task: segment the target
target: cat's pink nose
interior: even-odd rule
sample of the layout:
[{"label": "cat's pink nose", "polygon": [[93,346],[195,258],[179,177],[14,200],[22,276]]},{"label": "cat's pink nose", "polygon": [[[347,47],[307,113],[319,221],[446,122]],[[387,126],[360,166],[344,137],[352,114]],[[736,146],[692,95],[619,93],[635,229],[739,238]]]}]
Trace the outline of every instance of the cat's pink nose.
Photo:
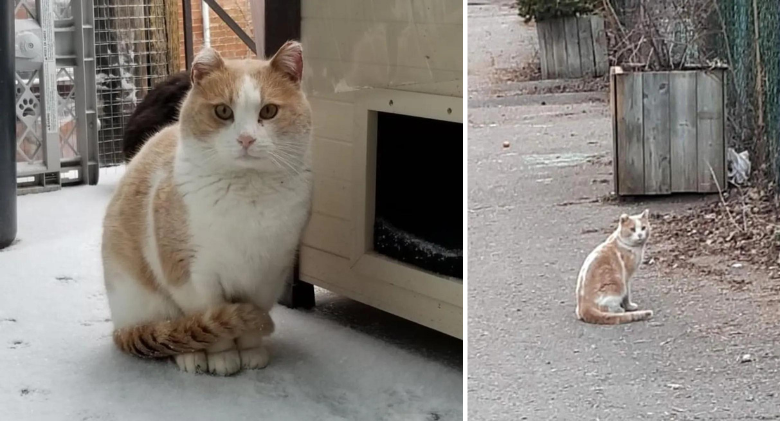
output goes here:
[{"label": "cat's pink nose", "polygon": [[239,144],[241,144],[244,149],[248,149],[256,140],[254,137],[247,135],[240,135],[237,140]]}]

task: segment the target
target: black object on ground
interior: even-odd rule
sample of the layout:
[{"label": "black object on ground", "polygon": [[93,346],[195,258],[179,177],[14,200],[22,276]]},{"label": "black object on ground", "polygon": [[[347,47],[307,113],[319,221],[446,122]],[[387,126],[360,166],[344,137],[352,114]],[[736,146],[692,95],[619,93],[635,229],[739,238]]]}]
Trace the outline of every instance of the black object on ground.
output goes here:
[{"label": "black object on ground", "polygon": [[299,263],[297,259],[292,276],[285,284],[284,289],[278,301],[278,303],[289,308],[294,309],[298,308],[305,309],[312,309],[315,305],[315,294],[313,285],[299,279]]}]

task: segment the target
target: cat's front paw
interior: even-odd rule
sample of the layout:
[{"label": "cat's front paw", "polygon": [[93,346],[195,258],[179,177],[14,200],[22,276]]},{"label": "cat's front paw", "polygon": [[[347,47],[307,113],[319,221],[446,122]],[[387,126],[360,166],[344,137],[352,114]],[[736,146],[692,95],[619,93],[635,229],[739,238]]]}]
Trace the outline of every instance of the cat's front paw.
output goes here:
[{"label": "cat's front paw", "polygon": [[208,366],[208,373],[215,375],[226,376],[234,374],[241,370],[241,359],[238,350],[234,349],[207,354]]},{"label": "cat's front paw", "polygon": [[629,302],[626,308],[627,311],[634,311],[638,309],[639,307],[636,303],[630,302]]},{"label": "cat's front paw", "polygon": [[260,369],[265,368],[268,364],[270,359],[270,355],[267,349],[263,346],[259,346],[259,347],[241,350],[239,351],[240,353],[241,364],[244,369]]},{"label": "cat's front paw", "polygon": [[208,372],[208,364],[206,354],[203,352],[196,352],[192,353],[188,353],[174,356],[174,360],[181,371],[192,373],[197,373],[199,374]]}]

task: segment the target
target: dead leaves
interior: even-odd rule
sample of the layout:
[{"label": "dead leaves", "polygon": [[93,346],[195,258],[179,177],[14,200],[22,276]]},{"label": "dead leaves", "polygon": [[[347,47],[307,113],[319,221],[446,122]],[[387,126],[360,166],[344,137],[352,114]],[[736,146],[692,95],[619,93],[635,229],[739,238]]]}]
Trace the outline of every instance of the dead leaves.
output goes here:
[{"label": "dead leaves", "polygon": [[704,275],[722,275],[723,270],[709,265],[695,265],[695,259],[705,256],[721,256],[732,261],[749,263],[758,268],[772,271],[778,278],[778,253],[780,249],[780,225],[778,225],[777,210],[772,193],[754,188],[725,193],[723,202],[718,202],[694,208],[678,214],[653,214],[654,243],[668,243],[666,249],[656,260],[665,262],[669,268],[694,268]]}]

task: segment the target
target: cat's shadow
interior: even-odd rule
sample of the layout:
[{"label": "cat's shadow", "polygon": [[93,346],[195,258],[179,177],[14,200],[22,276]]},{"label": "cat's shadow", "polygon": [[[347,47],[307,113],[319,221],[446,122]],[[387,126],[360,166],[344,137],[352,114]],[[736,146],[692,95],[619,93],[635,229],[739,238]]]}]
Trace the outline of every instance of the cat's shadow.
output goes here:
[{"label": "cat's shadow", "polygon": [[[453,368],[459,368],[463,366],[462,350],[463,341],[378,309],[316,287],[316,306],[310,310],[301,310],[323,319],[328,320],[381,341],[388,343],[410,352]],[[291,346],[281,342],[274,343],[274,347],[286,347]],[[291,348],[290,352],[297,352]]]}]

